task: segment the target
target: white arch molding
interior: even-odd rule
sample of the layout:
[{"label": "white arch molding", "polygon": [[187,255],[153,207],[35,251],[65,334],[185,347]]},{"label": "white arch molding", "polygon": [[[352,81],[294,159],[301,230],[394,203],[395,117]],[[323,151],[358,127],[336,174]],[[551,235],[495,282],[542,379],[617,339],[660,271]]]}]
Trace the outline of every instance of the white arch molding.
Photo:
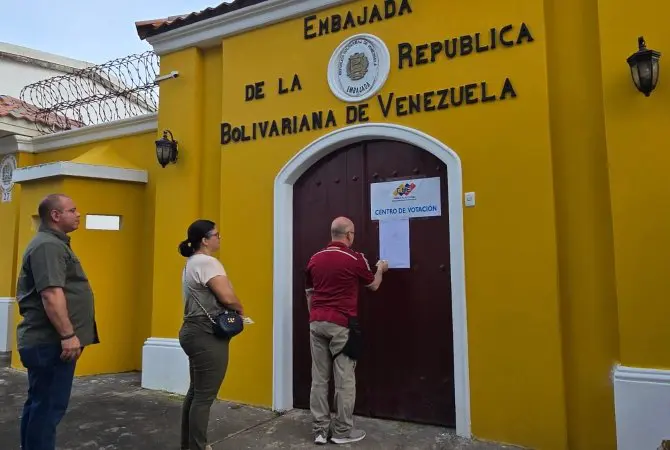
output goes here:
[{"label": "white arch molding", "polygon": [[431,153],[444,162],[447,168],[452,298],[444,300],[452,302],[454,357],[454,374],[457,435],[471,438],[469,374],[464,263],[462,190],[462,171],[460,159],[456,153],[436,139],[420,131],[399,125],[386,123],[373,123],[352,126],[336,130],[315,140],[292,158],[276,176],[274,188],[274,239],[273,286],[273,409],[277,411],[293,409],[293,347],[292,343],[293,295],[293,185],[308,168],[330,153],[352,143],[375,139],[393,140],[408,143]]}]

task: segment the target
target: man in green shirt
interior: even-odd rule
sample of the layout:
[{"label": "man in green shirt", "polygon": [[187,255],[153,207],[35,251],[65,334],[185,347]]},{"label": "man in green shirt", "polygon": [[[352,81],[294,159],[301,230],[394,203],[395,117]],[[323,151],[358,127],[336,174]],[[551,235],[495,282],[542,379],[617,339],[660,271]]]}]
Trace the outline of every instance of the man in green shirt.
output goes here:
[{"label": "man in green shirt", "polygon": [[17,288],[17,301],[22,320],[17,328],[18,351],[23,365],[27,368],[29,387],[28,397],[24,406],[21,425],[21,450],[55,450],[56,429],[68,407],[76,363],[84,347],[99,342],[94,311],[94,298],[88,279],[70,246],[70,233],[79,227],[80,215],[72,199],[60,194],[53,194],[46,197],[38,207],[41,224],[39,230],[28,245],[24,253]]}]

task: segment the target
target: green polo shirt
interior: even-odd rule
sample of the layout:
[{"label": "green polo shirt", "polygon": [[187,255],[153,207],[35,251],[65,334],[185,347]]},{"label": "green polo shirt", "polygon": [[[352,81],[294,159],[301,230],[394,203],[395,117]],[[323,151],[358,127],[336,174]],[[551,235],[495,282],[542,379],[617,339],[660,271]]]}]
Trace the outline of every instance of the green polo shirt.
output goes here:
[{"label": "green polo shirt", "polygon": [[98,343],[98,339],[94,307],[94,296],[87,277],[78,259],[70,247],[70,237],[63,233],[42,226],[28,245],[24,253],[17,288],[17,301],[20,314],[23,318],[17,328],[17,342],[20,349],[42,344],[62,342],[59,334],[48,318],[39,292],[50,287],[61,287],[65,295],[70,320],[82,346]]}]

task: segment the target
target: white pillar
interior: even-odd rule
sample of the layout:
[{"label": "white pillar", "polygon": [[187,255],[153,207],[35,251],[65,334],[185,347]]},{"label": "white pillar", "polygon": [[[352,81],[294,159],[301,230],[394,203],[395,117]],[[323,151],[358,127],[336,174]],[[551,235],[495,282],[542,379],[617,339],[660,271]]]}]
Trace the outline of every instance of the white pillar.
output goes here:
[{"label": "white pillar", "polygon": [[618,450],[639,450],[646,449],[655,450],[661,448],[661,441],[670,440],[670,370],[617,366],[614,373],[614,383],[617,444]]},{"label": "white pillar", "polygon": [[15,334],[14,321],[14,310],[13,310],[15,302],[14,298],[8,297],[0,297],[0,353],[5,352],[10,352],[13,347],[13,342]]},{"label": "white pillar", "polygon": [[164,391],[178,394],[185,395],[189,386],[189,365],[188,358],[182,349],[178,339],[162,338],[149,337],[145,342],[143,348],[141,386],[146,389]]}]

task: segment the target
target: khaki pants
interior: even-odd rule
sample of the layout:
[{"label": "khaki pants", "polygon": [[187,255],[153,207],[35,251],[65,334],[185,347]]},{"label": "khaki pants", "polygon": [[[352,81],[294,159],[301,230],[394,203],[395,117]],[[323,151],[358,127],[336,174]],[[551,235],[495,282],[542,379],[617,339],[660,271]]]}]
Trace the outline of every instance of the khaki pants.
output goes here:
[{"label": "khaki pants", "polygon": [[314,322],[310,324],[312,365],[312,380],[310,400],[310,407],[313,418],[313,431],[315,435],[320,434],[328,436],[331,423],[331,418],[328,395],[328,390],[331,372],[334,376],[335,393],[334,398],[337,409],[337,413],[333,422],[332,433],[334,437],[346,437],[353,428],[353,415],[356,393],[355,367],[357,362],[341,354],[333,361],[332,355],[341,351],[348,339],[349,332],[347,328],[328,322]]}]

